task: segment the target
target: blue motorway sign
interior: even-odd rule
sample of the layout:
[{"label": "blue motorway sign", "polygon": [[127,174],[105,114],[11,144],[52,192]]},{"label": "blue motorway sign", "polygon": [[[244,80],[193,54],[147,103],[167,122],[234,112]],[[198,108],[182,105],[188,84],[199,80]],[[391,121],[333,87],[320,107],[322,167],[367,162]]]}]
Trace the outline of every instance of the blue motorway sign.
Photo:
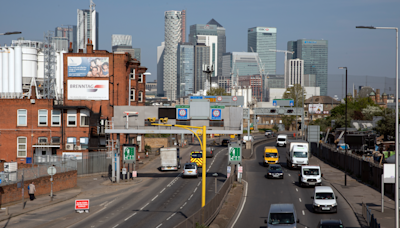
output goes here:
[{"label": "blue motorway sign", "polygon": [[211,120],[221,120],[221,118],[222,120],[221,109],[211,109]]},{"label": "blue motorway sign", "polygon": [[190,96],[190,99],[203,99],[203,96]]},{"label": "blue motorway sign", "polygon": [[277,106],[277,101],[275,100],[273,100],[273,106]]},{"label": "blue motorway sign", "polygon": [[187,120],[188,118],[188,108],[177,108],[177,119],[180,120]]},{"label": "blue motorway sign", "polygon": [[216,96],[204,96],[205,99],[216,98]]},{"label": "blue motorway sign", "polygon": [[294,100],[290,100],[290,106],[293,107],[294,105]]}]

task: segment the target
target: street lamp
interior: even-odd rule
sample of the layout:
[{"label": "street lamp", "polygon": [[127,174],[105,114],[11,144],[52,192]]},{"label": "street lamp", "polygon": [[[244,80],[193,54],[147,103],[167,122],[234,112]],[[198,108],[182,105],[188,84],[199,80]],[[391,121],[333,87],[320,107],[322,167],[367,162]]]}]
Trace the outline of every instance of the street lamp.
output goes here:
[{"label": "street lamp", "polygon": [[17,34],[21,34],[21,32],[19,31],[13,31],[15,32],[10,32],[0,33],[0,35],[10,35]]},{"label": "street lamp", "polygon": [[356,28],[371,29],[381,29],[396,30],[396,83],[395,102],[396,106],[395,125],[395,155],[396,153],[395,160],[395,175],[396,179],[395,184],[395,208],[396,220],[395,218],[396,226],[394,227],[398,228],[399,226],[399,192],[398,194],[399,188],[399,136],[399,108],[398,103],[399,105],[398,88],[399,83],[398,78],[398,27],[384,27],[364,26],[356,26]]},{"label": "street lamp", "polygon": [[344,185],[347,186],[347,182],[346,167],[347,145],[347,106],[348,102],[347,97],[347,67],[339,67],[339,69],[345,69],[346,71],[346,76],[345,93],[345,127],[345,131],[344,135],[345,147],[344,166]]}]

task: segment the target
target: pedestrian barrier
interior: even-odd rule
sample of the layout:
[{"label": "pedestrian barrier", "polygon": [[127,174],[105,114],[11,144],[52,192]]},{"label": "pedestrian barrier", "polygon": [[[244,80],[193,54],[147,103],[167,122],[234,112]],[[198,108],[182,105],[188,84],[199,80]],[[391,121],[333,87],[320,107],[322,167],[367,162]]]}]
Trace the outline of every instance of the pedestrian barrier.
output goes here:
[{"label": "pedestrian barrier", "polygon": [[362,210],[363,216],[366,220],[369,227],[372,228],[380,228],[380,225],[374,217],[374,216],[371,212],[371,211],[368,206],[364,203],[362,203]]}]

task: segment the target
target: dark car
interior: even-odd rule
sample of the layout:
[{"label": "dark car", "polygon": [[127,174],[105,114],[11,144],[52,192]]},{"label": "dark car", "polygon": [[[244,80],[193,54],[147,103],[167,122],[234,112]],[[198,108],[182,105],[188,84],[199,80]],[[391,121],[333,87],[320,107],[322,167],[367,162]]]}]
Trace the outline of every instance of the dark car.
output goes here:
[{"label": "dark car", "polygon": [[231,142],[230,141],[229,139],[223,139],[221,143],[222,146],[229,146],[227,145]]},{"label": "dark car", "polygon": [[283,169],[282,169],[281,165],[277,164],[271,164],[268,169],[267,178],[279,178],[283,179],[284,177]]},{"label": "dark car", "polygon": [[214,147],[208,146],[206,148],[206,157],[208,158],[212,158],[214,155]]},{"label": "dark car", "polygon": [[320,220],[320,221],[317,227],[318,228],[342,228],[344,227],[341,220],[327,219],[324,219]]}]

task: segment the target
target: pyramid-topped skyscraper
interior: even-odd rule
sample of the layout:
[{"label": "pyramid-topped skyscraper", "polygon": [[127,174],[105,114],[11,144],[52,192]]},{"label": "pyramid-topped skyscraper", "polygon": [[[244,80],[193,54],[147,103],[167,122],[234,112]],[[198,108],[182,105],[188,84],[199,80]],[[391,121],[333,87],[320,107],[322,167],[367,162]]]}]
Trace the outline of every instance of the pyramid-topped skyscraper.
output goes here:
[{"label": "pyramid-topped skyscraper", "polygon": [[226,43],[225,28],[219,23],[214,19],[212,19],[206,24],[211,25],[216,25],[217,27],[218,44],[218,48],[217,59],[218,59],[217,64],[217,74],[218,78],[222,76],[222,57],[223,53],[226,53]]}]

